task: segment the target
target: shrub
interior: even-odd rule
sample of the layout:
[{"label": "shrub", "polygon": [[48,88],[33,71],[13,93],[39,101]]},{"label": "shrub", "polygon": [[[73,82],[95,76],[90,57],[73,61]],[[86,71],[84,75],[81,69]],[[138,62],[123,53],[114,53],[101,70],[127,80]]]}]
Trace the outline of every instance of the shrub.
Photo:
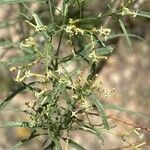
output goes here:
[{"label": "shrub", "polygon": [[[29,98],[29,101],[25,103],[26,109],[21,111],[30,117],[29,121],[1,123],[1,127],[19,127],[30,128],[32,131],[30,136],[17,143],[12,149],[16,148],[22,144],[31,140],[38,136],[44,135],[49,137],[48,140],[50,143],[46,149],[62,149],[62,140],[66,144],[66,148],[69,144],[76,149],[86,149],[70,138],[70,134],[72,131],[79,130],[91,133],[98,137],[102,143],[106,140],[102,136],[102,131],[112,130],[110,129],[115,127],[108,122],[111,116],[107,115],[105,108],[116,109],[129,112],[129,111],[116,105],[109,104],[99,99],[96,93],[100,91],[102,87],[102,85],[100,81],[95,80],[99,71],[99,62],[107,60],[108,56],[113,56],[112,53],[116,45],[109,41],[117,37],[124,36],[126,39],[130,49],[132,50],[132,47],[130,37],[142,38],[128,33],[125,26],[124,21],[125,16],[135,17],[140,16],[149,18],[150,17],[149,13],[132,10],[131,7],[133,0],[119,1],[112,1],[108,6],[108,10],[98,14],[99,15],[90,17],[83,13],[84,7],[84,0],[64,0],[60,0],[61,5],[60,8],[54,0],[38,0],[39,4],[39,9],[44,9],[43,5],[48,7],[47,11],[50,15],[51,21],[45,17],[45,20],[42,20],[39,14],[33,11],[27,3],[33,0],[0,0],[0,4],[13,4],[20,3],[21,9],[22,7],[25,11],[20,12],[28,29],[28,32],[24,34],[23,40],[13,43],[13,47],[20,49],[21,53],[20,56],[14,57],[7,61],[1,61],[1,65],[7,65],[14,74],[14,80],[19,83],[20,87],[0,103],[0,107],[1,111],[16,95],[24,91],[31,91],[35,97],[34,101]],[[121,34],[113,33],[110,28],[107,28],[107,23],[111,20],[118,22],[123,33]],[[99,117],[99,124],[93,125],[89,119],[92,115]],[[129,145],[135,149],[143,145],[143,143],[140,145]],[[118,135],[122,140],[127,141],[124,135]],[[65,43],[69,48],[63,49],[60,47]],[[138,129],[143,127],[135,126],[134,131],[138,133]],[[84,67],[87,67],[87,74],[83,74]],[[40,63],[41,69],[39,70],[34,68],[39,65]],[[76,11],[77,15],[74,15],[72,9]],[[55,45],[54,41],[55,37],[58,41]],[[69,65],[71,65],[72,69],[69,69]]]}]

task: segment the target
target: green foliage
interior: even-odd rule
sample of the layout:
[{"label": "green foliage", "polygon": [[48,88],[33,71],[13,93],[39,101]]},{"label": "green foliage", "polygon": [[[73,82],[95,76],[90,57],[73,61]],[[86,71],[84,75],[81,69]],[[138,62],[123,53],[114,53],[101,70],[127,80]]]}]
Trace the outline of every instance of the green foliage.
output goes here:
[{"label": "green foliage", "polygon": [[[91,18],[85,18],[82,14],[82,1],[78,0],[74,1],[70,0],[64,0],[61,9],[56,7],[53,0],[44,1],[40,0],[36,2],[44,2],[39,4],[41,6],[45,2],[48,6],[48,12],[50,15],[51,21],[44,23],[38,14],[30,10],[29,6],[24,3],[28,2],[32,2],[32,0],[0,0],[0,4],[11,4],[22,3],[22,5],[30,15],[31,19],[30,19],[23,14],[26,18],[25,22],[30,26],[34,34],[29,33],[25,38],[25,39],[20,42],[15,43],[5,42],[0,43],[3,46],[8,48],[13,46],[19,48],[21,53],[20,56],[14,57],[5,62],[1,61],[1,65],[6,64],[10,67],[10,71],[15,72],[14,80],[20,83],[22,87],[20,87],[0,103],[0,111],[4,111],[4,107],[18,94],[24,91],[30,91],[35,95],[35,99],[33,102],[29,101],[25,103],[27,109],[23,111],[31,119],[27,122],[11,122],[1,123],[0,127],[24,127],[31,128],[32,132],[30,137],[16,144],[11,150],[15,149],[19,146],[33,139],[38,136],[45,135],[49,137],[50,144],[47,149],[53,149],[62,150],[61,140],[62,141],[78,150],[86,150],[83,147],[71,139],[70,132],[74,130],[79,130],[93,134],[99,138],[103,144],[105,140],[103,137],[101,129],[111,130],[112,125],[109,125],[109,118],[106,112],[105,108],[116,109],[130,113],[134,113],[118,106],[105,104],[96,96],[96,92],[99,92],[101,86],[100,82],[95,82],[96,76],[97,76],[96,71],[99,61],[106,60],[108,56],[112,54],[115,47],[113,44],[109,44],[109,40],[119,36],[125,36],[125,37],[131,50],[132,48],[130,37],[134,37],[138,38],[140,37],[128,33],[123,20],[124,16],[128,15],[132,17],[136,15],[149,18],[149,13],[139,11],[137,13],[127,8],[133,2],[129,0],[126,4],[122,3],[120,7],[114,13],[111,9],[109,13],[104,14]],[[100,27],[95,26],[91,21],[100,20],[110,16],[119,21],[123,34],[112,34],[111,30],[102,26]],[[90,122],[89,117],[95,109],[97,110],[100,123],[101,125],[95,126]],[[79,18],[73,19],[69,18],[70,8],[75,7],[79,10]],[[70,51],[64,50],[66,55],[61,55],[63,40],[70,46]],[[73,71],[68,70],[67,65],[75,62],[79,64]],[[84,65],[83,60],[87,63],[88,75],[84,75],[83,72]],[[42,69],[36,72],[33,68],[40,63],[42,64]],[[53,42],[53,38],[59,38],[57,47]],[[55,16],[54,13],[57,9],[60,12],[59,16]],[[91,24],[88,26],[82,28],[82,23]],[[58,17],[61,20],[61,24],[57,22]],[[28,82],[31,78],[34,82]]]},{"label": "green foliage", "polygon": [[[35,2],[35,1],[41,1],[42,2],[42,0],[0,0],[0,4],[16,4],[16,3],[24,3],[24,2]],[[44,0],[43,0],[44,1]],[[45,0],[46,1],[46,0]]]}]

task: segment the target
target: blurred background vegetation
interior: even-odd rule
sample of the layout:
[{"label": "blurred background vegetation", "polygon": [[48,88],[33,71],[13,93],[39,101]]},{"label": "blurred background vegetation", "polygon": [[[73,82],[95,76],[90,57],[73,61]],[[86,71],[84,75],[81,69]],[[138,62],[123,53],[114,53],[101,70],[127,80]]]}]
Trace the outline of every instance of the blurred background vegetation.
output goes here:
[{"label": "blurred background vegetation", "polygon": [[[103,87],[105,90],[104,94],[100,94],[104,101],[108,101],[113,104],[117,104],[123,106],[123,107],[133,111],[139,112],[147,116],[150,116],[149,106],[150,108],[150,60],[149,62],[150,54],[150,29],[149,31],[150,24],[150,20],[142,17],[133,18],[129,17],[125,17],[124,21],[130,34],[135,34],[143,38],[145,41],[133,38],[131,38],[133,50],[131,52],[123,36],[109,42],[116,45],[115,50],[106,62],[100,62],[100,67],[98,71],[98,76],[102,81]],[[10,44],[10,42],[16,42],[19,40],[23,40],[29,33],[32,34],[32,31],[28,25],[24,21],[29,15],[27,9],[21,4],[16,5],[0,5],[0,60],[7,60],[19,53],[15,46]],[[17,129],[7,129],[7,130],[0,128],[0,136],[4,138],[0,138],[0,149],[5,150],[13,145],[20,139],[30,135],[30,130],[15,128]],[[87,0],[82,2],[83,14],[84,17],[89,17],[96,16],[103,12],[104,13],[108,11],[108,5],[111,0],[102,1],[104,0],[95,0],[89,1]],[[0,100],[4,99],[7,95],[16,89],[19,85],[14,82],[12,78],[12,75],[7,68],[0,68]],[[149,120],[132,115],[115,111],[109,111],[109,113],[122,120],[148,128],[150,124]],[[75,139],[89,150],[93,149],[95,150],[99,150],[100,146],[98,143],[98,139],[90,135],[86,136],[80,133],[73,133],[74,140]],[[106,20],[97,20],[89,22],[88,24],[83,22],[80,26],[88,27],[91,26],[99,27],[104,24],[114,32],[120,33],[121,29],[117,22],[117,21],[111,19],[107,22]],[[48,8],[47,4],[32,3],[28,5],[33,10],[40,16],[42,21],[51,28],[49,22],[50,18],[49,13],[47,13]],[[122,141],[113,135],[105,133],[106,140],[104,149],[110,150],[110,144],[114,150],[125,145]],[[22,107],[25,101],[25,98],[34,96],[25,92],[15,97],[12,102],[14,109]],[[10,112],[0,113],[0,121],[27,119],[25,116]],[[23,150],[27,149],[32,150],[36,149],[40,150],[44,140],[45,139],[36,139],[31,143],[19,149]],[[150,11],[150,0],[137,0],[134,5],[135,9],[139,9],[145,11]],[[133,126],[128,126],[124,123],[122,123],[117,120],[111,120],[118,125],[120,134],[127,131]],[[150,133],[143,130],[144,136],[146,143],[143,147],[143,150],[150,150]],[[77,18],[79,11],[77,8],[70,8],[71,12],[69,18]],[[65,43],[61,48],[61,55],[67,51]],[[59,15],[56,15],[55,21],[59,22],[61,21]],[[79,46],[82,40],[81,38],[78,42]],[[114,88],[116,92],[109,92]],[[8,46],[3,46],[6,41]],[[58,43],[57,37],[54,42]],[[57,0],[57,4],[61,1]],[[15,136],[15,138],[11,138]]]}]

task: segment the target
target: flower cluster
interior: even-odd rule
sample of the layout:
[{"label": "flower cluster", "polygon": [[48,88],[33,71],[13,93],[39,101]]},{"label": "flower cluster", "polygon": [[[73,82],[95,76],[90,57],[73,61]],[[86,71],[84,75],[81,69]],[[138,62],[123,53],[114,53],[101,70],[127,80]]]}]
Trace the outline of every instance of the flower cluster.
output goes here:
[{"label": "flower cluster", "polygon": [[128,0],[127,4],[125,4],[124,0],[121,4],[121,9],[122,11],[121,12],[122,16],[126,15],[130,15],[134,18],[137,16],[138,10],[134,11],[129,9],[128,6],[129,5],[135,1],[136,0]]}]

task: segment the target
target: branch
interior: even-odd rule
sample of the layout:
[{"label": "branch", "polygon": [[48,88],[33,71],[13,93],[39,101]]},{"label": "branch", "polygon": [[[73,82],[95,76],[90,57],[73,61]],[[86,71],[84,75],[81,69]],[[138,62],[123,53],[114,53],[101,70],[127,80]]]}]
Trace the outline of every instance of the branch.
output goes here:
[{"label": "branch", "polygon": [[[142,129],[148,131],[146,132],[150,132],[150,128],[139,126],[141,125],[131,123],[120,119],[115,117],[114,115],[109,115],[108,118],[110,118],[114,120],[118,121],[126,125],[128,125],[133,126],[133,127]],[[87,114],[92,115],[99,116],[100,114],[89,112],[87,112]]]}]

